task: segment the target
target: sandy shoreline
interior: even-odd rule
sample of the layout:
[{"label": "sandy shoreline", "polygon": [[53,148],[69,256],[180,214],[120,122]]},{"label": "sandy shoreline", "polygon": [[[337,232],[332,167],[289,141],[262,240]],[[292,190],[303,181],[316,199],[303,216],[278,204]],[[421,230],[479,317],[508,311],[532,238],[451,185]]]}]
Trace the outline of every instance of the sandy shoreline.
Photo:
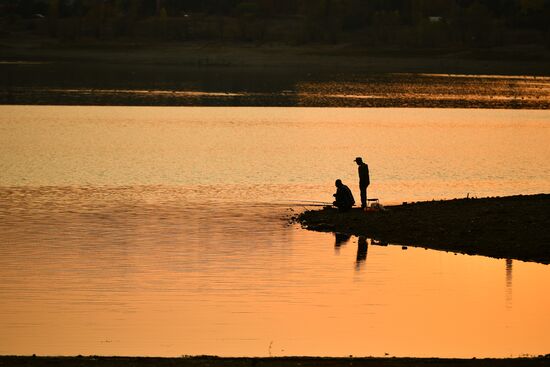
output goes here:
[{"label": "sandy shoreline", "polygon": [[242,358],[209,357],[205,356],[174,358],[136,357],[43,357],[9,356],[0,356],[0,366],[79,366],[83,367],[92,366],[125,366],[144,367],[153,366],[157,367],[168,366],[202,367],[247,366],[259,367],[264,366],[304,367],[313,366],[324,366],[328,367],[341,366],[398,367],[413,366],[468,367],[472,366],[497,367],[548,366],[550,355],[531,358],[487,359],[402,358],[338,358],[304,357]]},{"label": "sandy shoreline", "polygon": [[341,213],[332,208],[306,211],[294,219],[304,227],[311,230],[362,235],[373,238],[382,244],[392,243],[407,246],[413,246],[484,256],[550,263],[550,194],[518,196],[475,199],[457,199],[453,200],[420,202],[387,207],[387,211],[365,212],[355,208],[349,212]]}]

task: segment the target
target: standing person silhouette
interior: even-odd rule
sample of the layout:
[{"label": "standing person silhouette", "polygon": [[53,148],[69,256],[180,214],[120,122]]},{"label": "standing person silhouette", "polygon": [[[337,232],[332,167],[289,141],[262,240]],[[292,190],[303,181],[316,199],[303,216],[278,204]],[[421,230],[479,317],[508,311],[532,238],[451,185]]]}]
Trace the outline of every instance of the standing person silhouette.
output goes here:
[{"label": "standing person silhouette", "polygon": [[361,157],[357,157],[355,160],[358,166],[359,184],[360,191],[361,197],[361,208],[364,209],[367,207],[367,188],[370,184],[369,169],[368,164],[364,163]]}]

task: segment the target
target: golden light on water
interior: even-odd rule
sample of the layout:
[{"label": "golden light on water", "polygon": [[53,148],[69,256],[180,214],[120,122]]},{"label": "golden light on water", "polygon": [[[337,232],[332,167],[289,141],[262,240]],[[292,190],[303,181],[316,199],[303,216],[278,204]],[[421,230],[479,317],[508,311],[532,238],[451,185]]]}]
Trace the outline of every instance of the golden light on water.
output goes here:
[{"label": "golden light on water", "polygon": [[362,154],[371,167],[372,191],[384,203],[437,198],[547,192],[550,187],[549,115],[547,111],[400,109],[28,107],[3,107],[0,122],[0,186],[0,327],[8,336],[0,346],[0,354],[99,355],[151,355],[214,354],[223,356],[312,355],[366,355],[466,357],[504,357],[547,352],[550,299],[546,292],[550,279],[547,265],[392,246],[359,246],[355,236],[337,245],[333,234],[309,232],[287,224],[288,217],[300,208],[292,200],[329,200],[335,178],[341,178],[357,194],[355,156]]}]

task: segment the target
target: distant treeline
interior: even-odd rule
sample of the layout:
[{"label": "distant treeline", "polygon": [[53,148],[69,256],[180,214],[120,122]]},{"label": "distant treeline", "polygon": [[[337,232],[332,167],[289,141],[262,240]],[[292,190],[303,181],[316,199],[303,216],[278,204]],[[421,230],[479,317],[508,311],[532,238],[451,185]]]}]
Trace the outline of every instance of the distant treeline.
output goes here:
[{"label": "distant treeline", "polygon": [[177,41],[206,40],[259,42],[279,42],[293,44],[316,43],[338,43],[347,42],[370,46],[433,47],[479,47],[515,44],[543,44],[550,47],[550,0],[0,0],[1,31],[3,36],[19,32],[31,32],[61,39],[75,40],[83,38],[113,39],[122,38],[146,38]]}]

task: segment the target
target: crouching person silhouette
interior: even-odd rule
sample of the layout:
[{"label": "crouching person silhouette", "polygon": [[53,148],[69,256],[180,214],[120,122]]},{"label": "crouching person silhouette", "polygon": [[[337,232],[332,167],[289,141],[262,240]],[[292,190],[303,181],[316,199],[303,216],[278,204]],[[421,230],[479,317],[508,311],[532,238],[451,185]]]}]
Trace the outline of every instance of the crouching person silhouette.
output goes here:
[{"label": "crouching person silhouette", "polygon": [[337,207],[342,213],[351,209],[355,203],[355,201],[352,193],[348,186],[344,185],[340,179],[337,179],[335,183],[337,190],[335,194],[333,195],[335,198],[333,205]]}]

